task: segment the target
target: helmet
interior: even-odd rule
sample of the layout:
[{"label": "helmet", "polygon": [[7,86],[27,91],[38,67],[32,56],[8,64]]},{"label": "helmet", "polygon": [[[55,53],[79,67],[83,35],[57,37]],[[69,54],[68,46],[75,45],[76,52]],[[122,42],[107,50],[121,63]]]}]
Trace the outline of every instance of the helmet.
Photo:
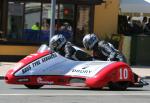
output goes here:
[{"label": "helmet", "polygon": [[58,34],[54,36],[53,36],[50,41],[50,47],[51,49],[56,51],[62,48],[63,45],[67,42],[65,38],[62,34]]},{"label": "helmet", "polygon": [[83,40],[83,44],[85,48],[89,50],[93,49],[94,45],[98,42],[98,39],[95,34],[88,34],[84,36]]}]

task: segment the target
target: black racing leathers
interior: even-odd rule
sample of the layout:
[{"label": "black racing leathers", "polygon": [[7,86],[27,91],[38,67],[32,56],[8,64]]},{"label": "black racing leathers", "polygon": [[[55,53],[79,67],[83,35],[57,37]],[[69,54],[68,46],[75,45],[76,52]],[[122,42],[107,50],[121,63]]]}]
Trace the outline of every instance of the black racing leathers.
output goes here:
[{"label": "black racing leathers", "polygon": [[62,51],[61,49],[58,53],[62,55],[63,56],[64,56],[69,59],[83,61],[92,60],[92,58],[89,54],[85,52],[81,49],[73,45],[69,42],[68,42],[63,46]]},{"label": "black racing leathers", "polygon": [[100,41],[94,46],[93,51],[93,55],[94,59],[102,60],[107,61],[119,61],[126,62],[126,60],[123,54],[121,53],[116,49],[115,49],[113,45],[108,42],[104,41]]}]

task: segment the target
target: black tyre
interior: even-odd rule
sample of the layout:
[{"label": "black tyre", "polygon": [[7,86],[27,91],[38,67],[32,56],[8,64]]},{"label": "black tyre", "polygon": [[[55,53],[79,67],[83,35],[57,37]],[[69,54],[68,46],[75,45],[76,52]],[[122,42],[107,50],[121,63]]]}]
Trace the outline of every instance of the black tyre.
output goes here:
[{"label": "black tyre", "polygon": [[128,87],[129,83],[127,82],[120,82],[112,83],[111,81],[111,84],[110,82],[108,86],[110,90],[126,90]]},{"label": "black tyre", "polygon": [[42,87],[44,85],[26,85],[24,86],[30,89],[38,89]]}]

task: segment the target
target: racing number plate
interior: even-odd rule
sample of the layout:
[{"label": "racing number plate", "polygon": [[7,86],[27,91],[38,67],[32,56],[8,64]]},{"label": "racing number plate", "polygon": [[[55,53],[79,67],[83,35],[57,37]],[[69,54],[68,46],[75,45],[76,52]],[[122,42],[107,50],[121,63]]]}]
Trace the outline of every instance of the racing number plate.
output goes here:
[{"label": "racing number plate", "polygon": [[119,77],[120,80],[124,80],[128,79],[129,75],[129,72],[127,68],[120,68],[119,71],[120,74]]}]

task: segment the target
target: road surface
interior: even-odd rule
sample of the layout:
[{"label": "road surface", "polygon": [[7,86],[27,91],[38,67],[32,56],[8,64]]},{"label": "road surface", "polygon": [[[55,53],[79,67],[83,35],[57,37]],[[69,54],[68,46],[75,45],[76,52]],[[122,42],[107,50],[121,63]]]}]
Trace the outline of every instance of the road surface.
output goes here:
[{"label": "road surface", "polygon": [[[87,88],[68,87],[64,86],[45,86],[40,89],[34,90],[28,89],[25,87],[21,85],[10,85],[6,84],[3,80],[0,80],[0,103],[150,103],[150,86],[147,86],[143,88],[129,88],[128,90],[124,91],[111,91],[106,88],[102,90],[90,90]],[[150,84],[150,80],[146,80],[149,82]]]}]

